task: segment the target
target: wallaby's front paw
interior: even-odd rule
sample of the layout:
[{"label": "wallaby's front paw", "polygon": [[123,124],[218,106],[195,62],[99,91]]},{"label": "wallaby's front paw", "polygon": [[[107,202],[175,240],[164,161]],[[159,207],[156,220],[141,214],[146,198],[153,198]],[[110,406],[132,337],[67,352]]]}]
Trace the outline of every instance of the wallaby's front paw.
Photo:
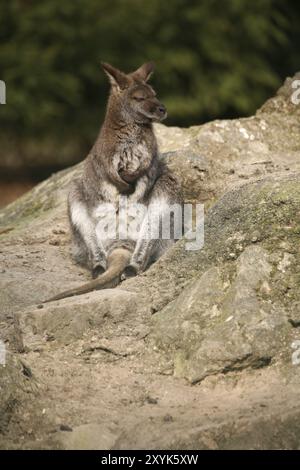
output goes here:
[{"label": "wallaby's front paw", "polygon": [[95,279],[99,276],[105,272],[105,267],[104,269],[103,265],[97,265],[92,268],[92,278]]},{"label": "wallaby's front paw", "polygon": [[135,265],[131,264],[127,266],[126,267],[121,277],[121,280],[125,280],[136,276],[138,273],[138,267]]}]

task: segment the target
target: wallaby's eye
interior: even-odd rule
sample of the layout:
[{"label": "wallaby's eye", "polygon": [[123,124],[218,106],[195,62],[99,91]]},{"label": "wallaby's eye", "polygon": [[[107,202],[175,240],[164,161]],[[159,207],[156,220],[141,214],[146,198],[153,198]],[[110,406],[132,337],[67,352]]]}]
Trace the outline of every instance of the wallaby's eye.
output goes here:
[{"label": "wallaby's eye", "polygon": [[134,100],[139,101],[143,101],[146,99],[144,97],[138,96],[134,96],[134,98],[133,96]]}]

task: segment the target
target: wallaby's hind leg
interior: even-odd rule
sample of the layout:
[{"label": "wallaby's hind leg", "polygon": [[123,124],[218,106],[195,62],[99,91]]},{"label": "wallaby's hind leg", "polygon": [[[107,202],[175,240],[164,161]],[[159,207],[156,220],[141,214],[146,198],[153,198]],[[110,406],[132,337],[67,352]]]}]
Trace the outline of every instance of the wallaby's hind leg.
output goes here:
[{"label": "wallaby's hind leg", "polygon": [[126,279],[146,270],[152,262],[157,260],[166,250],[174,244],[176,240],[182,237],[183,226],[182,213],[182,198],[178,188],[178,182],[166,172],[157,181],[150,198],[147,215],[143,221],[137,242],[129,264],[124,271],[121,279]]},{"label": "wallaby's hind leg", "polygon": [[69,217],[73,235],[73,242],[75,259],[81,264],[88,266],[91,270],[94,278],[101,274],[106,270],[106,253],[103,246],[97,237],[94,223],[88,212],[86,205],[81,201],[76,198],[72,198],[72,193],[70,193],[69,202]]},{"label": "wallaby's hind leg", "polygon": [[150,221],[145,221],[141,229],[140,236],[137,241],[135,249],[130,261],[130,264],[126,267],[122,276],[123,280],[134,276],[141,272],[145,271],[152,263],[159,259],[165,251],[175,243],[175,239],[171,237],[168,239],[154,238],[150,238],[148,234],[153,224],[157,224],[157,219],[161,223],[164,217],[169,217],[169,213],[164,213],[163,211],[155,216],[155,220],[150,218]]},{"label": "wallaby's hind leg", "polygon": [[78,229],[72,224],[71,223],[72,241],[72,256],[76,263],[80,265],[85,267],[89,265],[89,254],[86,246]]}]

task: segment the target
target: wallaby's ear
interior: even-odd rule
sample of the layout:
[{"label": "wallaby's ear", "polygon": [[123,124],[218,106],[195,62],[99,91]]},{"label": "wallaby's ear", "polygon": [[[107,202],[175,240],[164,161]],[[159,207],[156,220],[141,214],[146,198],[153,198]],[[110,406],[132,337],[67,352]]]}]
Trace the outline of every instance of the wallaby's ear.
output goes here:
[{"label": "wallaby's ear", "polygon": [[117,88],[120,89],[125,89],[128,85],[128,79],[126,75],[118,69],[107,63],[102,62],[101,65],[108,77],[112,86]]},{"label": "wallaby's ear", "polygon": [[147,82],[150,78],[155,68],[155,66],[154,62],[149,62],[144,64],[131,74],[131,76],[135,79],[136,79]]}]

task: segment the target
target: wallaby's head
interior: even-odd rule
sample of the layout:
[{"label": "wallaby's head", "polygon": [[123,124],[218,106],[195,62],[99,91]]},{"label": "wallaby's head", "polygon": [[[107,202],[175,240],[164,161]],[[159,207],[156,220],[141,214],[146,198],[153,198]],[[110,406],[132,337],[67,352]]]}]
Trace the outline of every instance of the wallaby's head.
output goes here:
[{"label": "wallaby's head", "polygon": [[142,123],[157,121],[161,121],[166,118],[167,114],[166,108],[157,98],[154,90],[147,82],[152,74],[154,69],[154,64],[151,62],[144,64],[135,71],[129,74],[126,74],[107,63],[102,63],[102,67],[108,76],[111,84],[111,96],[122,112],[122,114],[127,120]]}]

